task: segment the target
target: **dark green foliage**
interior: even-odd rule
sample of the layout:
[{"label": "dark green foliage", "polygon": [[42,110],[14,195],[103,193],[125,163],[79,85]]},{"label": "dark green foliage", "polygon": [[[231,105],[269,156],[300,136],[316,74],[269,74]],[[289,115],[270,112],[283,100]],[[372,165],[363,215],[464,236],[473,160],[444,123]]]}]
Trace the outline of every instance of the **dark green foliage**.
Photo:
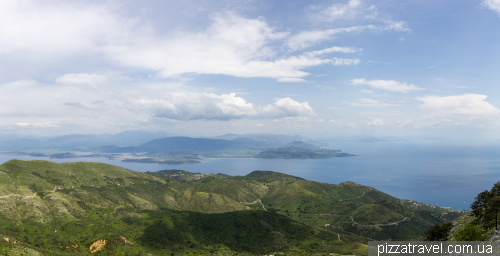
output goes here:
[{"label": "dark green foliage", "polygon": [[486,236],[484,233],[485,230],[473,224],[469,224],[464,227],[464,228],[456,232],[455,239],[458,241],[481,241],[485,240]]},{"label": "dark green foliage", "polygon": [[[163,219],[154,222],[145,229],[144,235],[139,240],[153,248],[163,248],[172,250],[187,244],[191,249],[206,250],[215,245],[227,246],[231,250],[239,253],[260,254],[268,254],[278,250],[285,251],[292,249],[301,251],[322,252],[340,252],[341,248],[345,248],[346,243],[358,242],[362,243],[367,241],[351,236],[342,236],[342,241],[338,241],[338,235],[328,231],[314,229],[280,215],[261,211],[245,211],[239,212],[216,214],[182,213],[156,215]],[[322,243],[322,248],[310,249],[310,243]]]},{"label": "dark green foliage", "polygon": [[197,180],[209,177],[227,178],[232,177],[232,176],[225,174],[220,173],[216,174],[209,174],[193,173],[182,170],[172,169],[170,170],[163,170],[156,172],[146,172],[147,174],[166,180],[188,181]]},{"label": "dark green foliage", "polygon": [[478,219],[481,225],[486,229],[492,228],[496,226],[496,222],[500,211],[500,182],[496,182],[490,191],[486,190],[480,193],[475,197],[475,201],[471,204],[471,208],[474,216]]},{"label": "dark green foliage", "polygon": [[451,222],[445,222],[441,224],[437,224],[430,228],[425,234],[425,240],[428,241],[446,241],[448,238],[449,233],[453,225]]}]

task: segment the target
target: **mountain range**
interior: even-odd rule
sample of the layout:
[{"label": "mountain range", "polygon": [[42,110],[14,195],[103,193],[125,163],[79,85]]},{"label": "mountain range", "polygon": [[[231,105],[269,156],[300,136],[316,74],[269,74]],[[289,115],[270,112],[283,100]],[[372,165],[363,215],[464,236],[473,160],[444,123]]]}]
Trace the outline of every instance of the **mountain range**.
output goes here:
[{"label": "mountain range", "polygon": [[100,248],[95,253],[102,255],[128,254],[133,255],[180,255],[194,253],[205,255],[247,255],[281,253],[289,255],[310,255],[316,253],[329,253],[367,255],[366,243],[370,240],[408,240],[421,238],[426,230],[433,225],[462,216],[463,212],[406,200],[400,200],[373,188],[350,182],[345,182],[338,185],[308,181],[301,178],[271,171],[255,171],[245,176],[231,176],[222,174],[204,175],[177,170],[168,170],[152,173],[141,173],[102,163],[58,163],[35,160],[30,161],[12,160],[0,165],[0,239],[0,253],[29,252],[33,255],[81,255]]}]

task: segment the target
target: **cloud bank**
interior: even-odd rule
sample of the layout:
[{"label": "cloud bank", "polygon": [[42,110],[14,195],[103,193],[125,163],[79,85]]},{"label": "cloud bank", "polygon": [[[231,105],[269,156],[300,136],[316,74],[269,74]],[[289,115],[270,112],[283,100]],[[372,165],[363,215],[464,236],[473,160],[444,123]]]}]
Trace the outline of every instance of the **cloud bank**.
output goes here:
[{"label": "cloud bank", "polygon": [[368,85],[373,88],[396,92],[409,93],[407,92],[425,90],[424,88],[419,87],[412,84],[408,85],[407,83],[403,83],[393,80],[367,80],[363,78],[359,79],[355,79],[351,80],[351,83],[356,86],[361,85]]},{"label": "cloud bank", "polygon": [[450,96],[446,96],[442,97],[438,96],[433,96],[417,97],[416,100],[423,102],[421,108],[432,111],[437,113],[446,114],[453,114],[473,116],[484,116],[495,115],[500,113],[500,111],[491,104],[485,101],[487,97],[486,95],[474,94],[462,94],[464,95]]}]

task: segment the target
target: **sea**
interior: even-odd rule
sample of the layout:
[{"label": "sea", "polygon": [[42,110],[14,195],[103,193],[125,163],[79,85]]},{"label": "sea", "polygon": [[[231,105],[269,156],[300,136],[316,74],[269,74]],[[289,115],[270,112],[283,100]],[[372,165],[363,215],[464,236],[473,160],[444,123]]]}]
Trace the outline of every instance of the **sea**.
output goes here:
[{"label": "sea", "polygon": [[100,162],[119,166],[132,170],[142,172],[148,171],[152,172],[168,169],[177,169],[206,174],[211,173],[223,173],[235,176],[239,175],[243,176],[255,170],[268,170],[296,176],[309,180],[326,183],[337,184],[348,181],[372,187],[376,189],[401,199],[409,199],[429,204],[461,210],[470,210],[470,205],[477,194],[485,190],[490,190],[495,182],[500,181],[500,143],[488,145],[470,145],[453,143],[433,142],[375,142],[371,143],[351,142],[331,142],[327,148],[341,150],[358,156],[323,159],[276,159],[236,158],[216,159],[206,158],[203,163],[175,165],[135,163],[103,158],[85,158],[51,159],[47,157],[15,156],[0,155],[0,164],[12,159],[31,160],[47,160],[57,162],[76,162],[81,161]]}]

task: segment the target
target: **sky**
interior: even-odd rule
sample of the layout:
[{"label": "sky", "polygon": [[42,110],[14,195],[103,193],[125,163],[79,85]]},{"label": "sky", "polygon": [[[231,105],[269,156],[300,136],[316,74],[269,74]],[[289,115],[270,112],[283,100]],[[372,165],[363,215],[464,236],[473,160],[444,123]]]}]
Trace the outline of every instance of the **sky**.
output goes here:
[{"label": "sky", "polygon": [[442,136],[447,138],[498,141],[500,137],[500,0],[386,0],[276,1],[262,0],[72,1],[2,0],[0,4],[0,68],[0,133],[45,136],[72,134],[115,133],[127,130],[163,131],[187,136],[215,136],[227,133],[263,133],[296,134],[312,137],[373,136]]}]

